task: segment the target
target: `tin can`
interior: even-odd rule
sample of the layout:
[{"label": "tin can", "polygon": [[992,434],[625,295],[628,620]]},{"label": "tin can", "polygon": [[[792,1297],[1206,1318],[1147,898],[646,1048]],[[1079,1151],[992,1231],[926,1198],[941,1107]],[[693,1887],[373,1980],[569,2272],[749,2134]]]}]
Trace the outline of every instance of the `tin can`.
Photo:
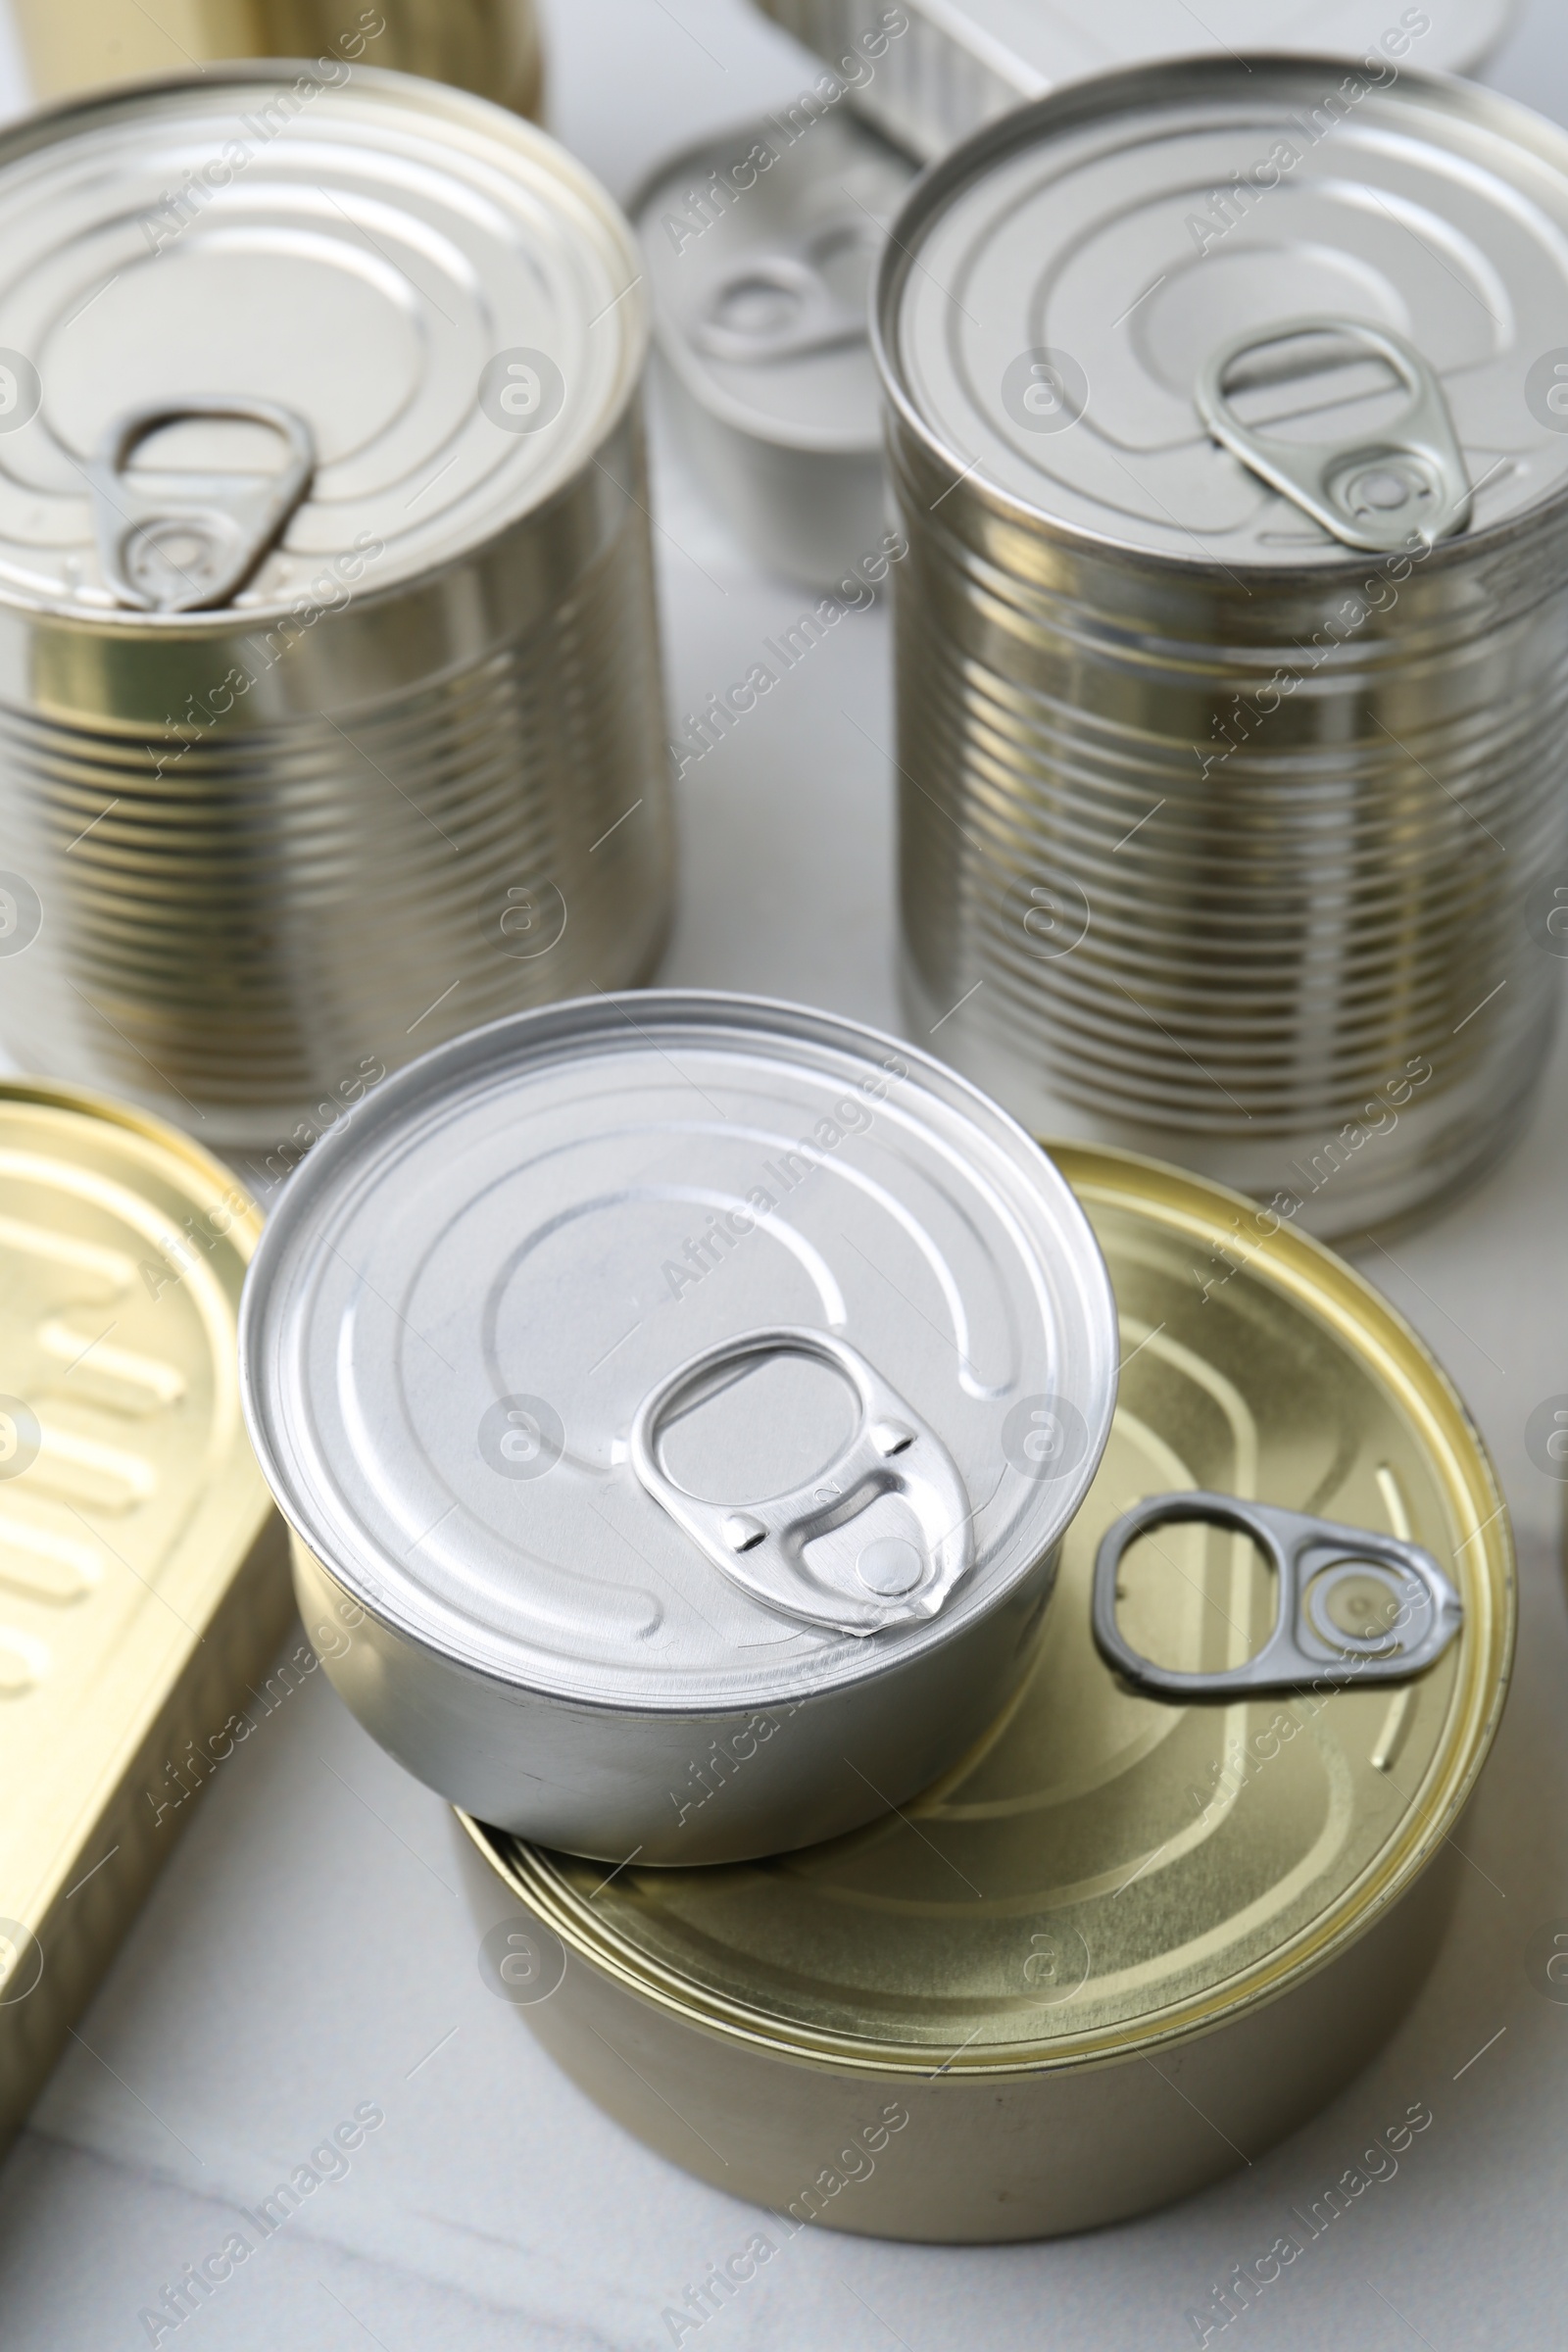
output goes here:
[{"label": "tin can", "polygon": [[209,1778],[244,1738],[292,1612],[286,1541],[246,1440],[238,1399],[234,1337],[241,1283],[262,1220],[230,1173],[172,1131],[131,1110],[43,1081],[0,1080],[0,1770],[9,1795],[0,1826],[0,2144],[18,2129]]},{"label": "tin can", "polygon": [[[1095,1484],[1064,1543],[1058,1590],[1022,1690],[964,1759],[914,1801],[833,1845],[738,1871],[603,1874],[468,1821],[481,1970],[577,2083],[636,2135],[707,2180],[774,2210],[758,2218],[771,2252],[805,2223],[894,2238],[964,2242],[1039,2237],[1119,2221],[1205,2185],[1305,2121],[1373,2054],[1409,2003],[1437,1948],[1451,1890],[1452,1832],[1496,1732],[1511,1657],[1515,1605],[1510,1534],[1492,1471],[1458,1397],[1419,1341],[1369,1286],[1318,1245],[1207,1183],[1117,1152],[1053,1147],[1100,1237],[1119,1301],[1124,1359],[1115,1424]],[[1420,1537],[1462,1590],[1463,1630],[1426,1673],[1391,1688],[1315,1688],[1195,1704],[1131,1690],[1096,1646],[1090,1600],[1107,1529],[1137,1496],[1187,1482]],[[1247,1544],[1185,1528],[1122,1562],[1121,1626],[1170,1666],[1234,1672],[1266,1632],[1276,1599]],[[1347,1580],[1328,1605],[1353,1648],[1361,1595]],[[1390,2116],[1404,2148],[1430,2110]]]},{"label": "tin can", "polygon": [[[1182,0],[1140,0],[1137,6],[1096,12],[1021,6],[1014,0],[757,0],[762,11],[823,59],[838,77],[847,102],[923,163],[935,160],[996,119],[1060,85],[1144,61],[1206,53],[1215,59],[1261,51],[1415,62],[1425,72],[1470,73],[1498,44],[1516,13],[1516,0],[1424,0],[1423,6],[1393,8],[1384,0],[1336,0],[1304,14],[1295,0],[1211,0],[1200,16]],[[796,103],[803,109],[823,104],[820,84]]]},{"label": "tin can", "polygon": [[599,186],[539,130],[468,94],[364,68],[343,79],[247,65],[103,95],[13,127],[0,142],[0,396],[9,391],[0,502],[0,825],[15,915],[0,954],[0,1039],[17,1061],[109,1084],[227,1149],[280,1160],[428,1043],[519,1005],[639,978],[658,956],[671,901],[670,812],[638,396],[647,330],[630,230]]},{"label": "tin can", "polygon": [[122,78],[175,73],[194,63],[256,57],[310,58],[322,67],[337,58],[414,73],[463,87],[537,118],[542,100],[542,60],[533,0],[380,0],[379,6],[348,7],[340,0],[74,0],[67,12],[44,0],[15,0],[15,12],[37,96],[48,99],[91,85]]},{"label": "tin can", "polygon": [[[1010,117],[927,174],[897,224],[879,284],[877,341],[909,559],[900,568],[898,669],[904,972],[911,1022],[1030,1125],[1172,1155],[1338,1236],[1407,1217],[1469,1183],[1510,1146],[1530,1106],[1560,1004],[1560,960],[1528,893],[1550,885],[1568,854],[1560,741],[1568,693],[1568,440],[1551,407],[1556,327],[1568,337],[1568,138],[1484,91],[1406,76],[1385,88],[1336,64],[1262,60],[1173,65],[1086,83]],[[1468,239],[1458,280],[1435,250],[1462,215]]]},{"label": "tin can", "polygon": [[842,111],[799,128],[787,114],[761,120],[689,150],[662,168],[630,209],[646,255],[660,372],[669,414],[691,472],[763,565],[808,584],[833,586],[879,547],[889,514],[877,379],[869,349],[868,285],[890,222],[916,172],[914,164]]},{"label": "tin can", "polygon": [[265,1234],[243,1305],[242,1376],[253,1442],[296,1541],[296,1575],[308,1625],[348,1602],[368,1613],[364,1633],[326,1671],[365,1726],[419,1779],[485,1819],[612,1862],[706,1863],[777,1850],[853,1828],[945,1768],[1016,1686],[1054,1576],[1057,1547],[1105,1443],[1115,1387],[1114,1312],[1100,1252],[1068,1187],[1007,1117],[938,1062],[856,1024],[785,1004],[653,991],[520,1015],[442,1048],[390,1081],[294,1176]]}]

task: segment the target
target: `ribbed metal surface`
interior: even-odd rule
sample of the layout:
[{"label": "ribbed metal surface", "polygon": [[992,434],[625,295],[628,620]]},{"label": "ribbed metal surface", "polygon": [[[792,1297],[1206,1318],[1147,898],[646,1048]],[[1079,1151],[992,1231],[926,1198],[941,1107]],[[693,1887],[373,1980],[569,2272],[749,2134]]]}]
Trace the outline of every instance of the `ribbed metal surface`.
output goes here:
[{"label": "ribbed metal surface", "polygon": [[[1406,586],[1397,637],[1369,632],[1309,670],[1300,654],[1347,593],[1345,581],[1308,580],[1259,612],[1223,579],[1193,598],[1184,636],[1174,612],[1157,637],[1128,631],[1129,577],[1121,565],[1047,560],[958,492],[931,514],[944,480],[901,438],[895,472],[911,552],[899,586],[901,879],[906,974],[917,1035],[925,1035],[1042,1132],[1075,1129],[1145,1145],[1256,1191],[1299,1197],[1307,1224],[1338,1233],[1399,1215],[1486,1164],[1506,1143],[1543,1061],[1557,1012],[1561,966],[1530,938],[1520,903],[1528,882],[1568,858],[1560,750],[1568,705],[1568,574],[1560,525],[1537,528],[1483,565],[1440,558]],[[1302,678],[1250,750],[1245,742],[1203,775],[1194,745],[1224,746],[1214,727],[1283,668]],[[1395,1131],[1346,1151],[1342,1129],[1390,1124]]]},{"label": "ribbed metal surface", "polygon": [[[370,70],[311,83],[290,114],[270,67],[242,65],[102,97],[31,122],[0,145],[0,347],[17,340],[33,278],[62,323],[39,373],[41,405],[0,447],[0,1032],[15,1060],[126,1097],[235,1152],[264,1188],[384,1075],[446,1037],[514,1010],[645,979],[666,933],[672,882],[670,806],[639,395],[647,333],[630,232],[603,191],[537,130],[463,93]],[[103,508],[138,498],[156,517],[191,477],[164,462],[89,503],[83,468],[130,392],[171,402],[178,433],[221,430],[204,411],[238,388],[284,399],[318,453],[308,496],[237,590],[200,610],[133,610],[103,561]],[[247,158],[198,199],[164,201],[173,154],[213,155],[231,129]],[[257,459],[199,445],[187,465],[218,467],[216,497],[239,495]],[[372,211],[380,259],[370,284],[355,207]],[[551,398],[542,422],[509,401]],[[32,233],[43,251],[29,266],[15,242]],[[100,291],[74,316],[82,273]]]},{"label": "ribbed metal surface", "polygon": [[[535,1004],[641,979],[658,955],[667,922],[671,856],[641,454],[619,510],[604,546],[559,607],[468,662],[417,662],[422,632],[408,631],[406,683],[368,705],[349,694],[313,711],[190,739],[192,747],[157,776],[142,731],[82,727],[0,705],[0,771],[10,861],[35,879],[46,916],[37,943],[0,965],[0,1017],[9,1052],[34,1068],[65,1070],[162,1108],[206,1139],[262,1150],[288,1142],[295,1120],[336,1103],[368,1061],[390,1069],[451,1034]],[[336,667],[330,638],[305,652],[326,675]],[[203,647],[201,673],[211,690],[215,664]],[[396,606],[382,613],[398,644]]]},{"label": "ribbed metal surface", "polygon": [[[1246,65],[1120,75],[1012,116],[928,175],[896,225],[878,297],[893,472],[910,552],[897,583],[904,974],[911,1026],[1040,1133],[1128,1145],[1273,1200],[1314,1231],[1341,1236],[1410,1215],[1471,1179],[1505,1149],[1525,1113],[1557,1018],[1563,963],[1531,929],[1527,894],[1568,865],[1568,536],[1561,442],[1520,395],[1535,345],[1476,308],[1475,356],[1455,376],[1477,511],[1468,531],[1382,556],[1342,545],[1210,443],[1185,394],[1187,315],[1200,358],[1254,277],[1224,277],[1180,255],[1181,201],[1163,216],[1162,144],[1227,132],[1236,107],[1287,105],[1318,69],[1258,60],[1272,86],[1254,102]],[[1557,134],[1480,93],[1413,79],[1352,127],[1303,197],[1321,239],[1354,254],[1355,218],[1329,220],[1360,169],[1375,178],[1396,130],[1420,205],[1435,212],[1462,182],[1498,191],[1470,220],[1474,243],[1519,309],[1562,299],[1556,216],[1568,213],[1568,161]],[[1144,338],[1095,346],[1083,416],[1035,440],[995,387],[1011,348],[1048,338],[1072,252],[1101,232],[1127,282],[1077,285],[1079,345],[1136,296]],[[1390,303],[1410,279],[1413,334],[1440,350],[1453,286],[1427,282],[1427,245],[1412,235],[1377,257]],[[1258,271],[1296,233],[1286,194],[1225,266]],[[1505,185],[1527,152],[1537,209],[1517,234]],[[1102,135],[1118,168],[1075,180],[1069,157]]]}]

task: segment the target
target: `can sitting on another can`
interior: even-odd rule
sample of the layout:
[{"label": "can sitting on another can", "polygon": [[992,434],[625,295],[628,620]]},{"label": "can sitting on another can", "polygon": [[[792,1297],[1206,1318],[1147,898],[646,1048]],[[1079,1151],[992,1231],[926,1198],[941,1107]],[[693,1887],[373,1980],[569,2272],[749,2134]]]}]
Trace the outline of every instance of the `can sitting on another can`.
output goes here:
[{"label": "can sitting on another can", "polygon": [[[323,1662],[349,1706],[395,1756],[446,1796],[510,1829],[613,1862],[709,1863],[773,1851],[855,1828],[948,1766],[1016,1688],[1054,1577],[1058,1542],[1095,1471],[1115,1397],[1115,1308],[1089,1225],[1054,1168],[1009,1118],[936,1060],[853,1023],[782,1004],[653,991],[524,1015],[445,1046],[388,1082],[293,1178],[269,1225],[243,1306],[242,1376],[252,1439],[296,1541],[296,1573],[308,1624],[346,1599],[368,1614],[351,1652]],[[719,1802],[709,1802],[712,1758],[746,1759]]]},{"label": "can sitting on another can", "polygon": [[1550,893],[1568,864],[1568,437],[1553,405],[1568,351],[1568,137],[1520,107],[1465,84],[1264,57],[1176,64],[1086,81],[1004,119],[924,176],[895,227],[879,284],[876,335],[908,553],[897,591],[904,971],[911,1023],[1031,1126],[1173,1156],[1336,1235],[1409,1217],[1474,1180],[1507,1149],[1531,1107],[1562,997]]},{"label": "can sitting on another can", "polygon": [[177,72],[190,63],[251,57],[340,58],[416,74],[465,87],[535,118],[540,111],[544,77],[534,0],[391,0],[351,8],[346,0],[72,0],[68,9],[51,0],[13,0],[36,93],[47,98],[112,79]]},{"label": "can sitting on another can", "polygon": [[833,586],[878,550],[890,515],[878,386],[869,345],[869,286],[887,230],[917,168],[850,115],[780,114],[705,142],[662,167],[630,207],[646,255],[661,378],[689,469],[766,566],[809,585]]},{"label": "can sitting on another can", "polygon": [[[1120,2220],[1204,2186],[1303,2122],[1368,2061],[1408,2006],[1439,1945],[1457,1862],[1450,1836],[1487,1756],[1503,1705],[1514,1636],[1513,1549],[1493,1473],[1460,1401],[1416,1336],[1350,1268],[1235,1195],[1127,1154],[1053,1148],[1094,1224],[1118,1296],[1124,1362],[1114,1427],[1094,1487],[1064,1541],[1059,1582],[1027,1683],[971,1752],[913,1803],[830,1845],[731,1871],[604,1873],[468,1822],[480,1972],[590,2096],[652,2147],[727,2192],[772,2208],[758,2223],[771,2251],[806,2224],[904,2239],[970,2242],[1046,2236]],[[1114,1523],[1152,1490],[1188,1486],[1355,1522],[1430,1547],[1460,1592],[1463,1626],[1424,1674],[1372,1688],[1395,1625],[1383,1569],[1344,1561],[1314,1577],[1298,1599],[1337,1666],[1259,1691],[1267,1630],[1284,1600],[1244,1539],[1179,1527],[1121,1556]],[[1432,2120],[1417,2078],[1366,2121],[1401,2152]],[[1140,1681],[1112,1668],[1095,1635],[1097,1587]],[[1157,1695],[1155,1684],[1184,1669],[1206,1677],[1207,1702]],[[750,1769],[737,1761],[710,1798],[716,1808]],[[1286,2227],[1297,2251],[1318,2230],[1298,2214]]]},{"label": "can sitting on another can", "polygon": [[517,117],[460,91],[365,67],[342,76],[257,64],[120,90],[8,126],[0,143],[0,1039],[17,1061],[110,1087],[278,1170],[381,1074],[442,1037],[525,1004],[638,980],[658,956],[671,908],[671,822],[639,404],[647,332],[634,241],[609,196],[557,145]]}]

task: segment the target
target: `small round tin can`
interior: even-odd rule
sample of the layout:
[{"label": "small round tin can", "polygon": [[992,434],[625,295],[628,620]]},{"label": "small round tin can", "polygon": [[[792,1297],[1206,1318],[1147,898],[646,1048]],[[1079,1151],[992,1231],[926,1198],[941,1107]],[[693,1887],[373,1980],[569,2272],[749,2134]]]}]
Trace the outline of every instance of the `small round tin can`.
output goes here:
[{"label": "small round tin can", "polygon": [[270,56],[381,66],[456,84],[534,117],[540,112],[543,73],[534,0],[377,0],[375,5],[347,5],[344,0],[74,0],[68,13],[46,0],[13,0],[35,93],[47,99],[101,82],[180,71],[191,63]]},{"label": "small round tin can", "polygon": [[911,1022],[1034,1128],[1151,1151],[1283,1204],[1312,1231],[1345,1235],[1410,1216],[1469,1183],[1509,1147],[1531,1105],[1562,996],[1550,894],[1568,859],[1561,747],[1568,679],[1568,138],[1484,90],[1332,60],[1183,61],[1077,84],[983,132],[922,179],[886,249],[876,327],[908,554],[898,594],[904,972]]},{"label": "small round tin can", "polygon": [[[1417,1338],[1354,1271],[1236,1195],[1130,1154],[1053,1147],[1103,1248],[1119,1303],[1123,1362],[1114,1427],[1093,1488],[1064,1541],[1058,1587],[1026,1681],[967,1754],[916,1799],[827,1847],[716,1873],[601,1872],[468,1821],[481,1971],[589,2095],[651,2146],[716,2185],[773,2209],[759,2221],[773,2247],[807,2223],[894,2238],[967,2242],[1047,2236],[1127,2218],[1212,2181],[1308,2118],[1373,2054],[1406,2008],[1435,1953],[1451,1892],[1452,1832],[1488,1754],[1503,1702],[1515,1630],[1512,1542],[1490,1465],[1460,1400]],[[1152,1491],[1185,1486],[1341,1520],[1431,1546],[1462,1596],[1461,1628],[1426,1672],[1371,1687],[1350,1671],[1252,1689],[1280,1595],[1246,1539],[1187,1525],[1121,1552],[1115,1525]],[[1367,1590],[1344,1575],[1307,1611],[1337,1633],[1342,1670],[1369,1657]],[[1138,1685],[1110,1665],[1093,1626],[1108,1544],[1121,1642],[1143,1662]],[[1204,1701],[1158,1694],[1160,1674],[1204,1675]],[[1431,2112],[1391,2118],[1405,2147]]]},{"label": "small round tin can", "polygon": [[0,145],[0,836],[18,920],[0,941],[0,1037],[15,1060],[112,1089],[273,1170],[385,1073],[442,1037],[522,1005],[641,978],[660,951],[670,909],[672,846],[639,401],[647,333],[634,242],[610,198],[559,146],[515,116],[460,91],[368,68],[242,66],[114,91],[8,127]]},{"label": "small round tin can", "polygon": [[646,256],[660,381],[687,466],[761,563],[772,570],[811,585],[833,586],[880,547],[889,513],[877,378],[869,347],[868,293],[887,228],[916,172],[913,164],[843,110],[798,120],[787,110],[691,149],[663,167],[630,208]]},{"label": "small round tin can", "polygon": [[[1263,51],[1342,57],[1379,69],[1408,61],[1426,72],[1470,73],[1498,45],[1517,11],[1517,0],[1422,0],[1422,6],[1391,6],[1391,0],[1327,0],[1304,12],[1296,0],[1208,0],[1200,14],[1182,0],[1137,0],[1137,5],[1098,10],[1019,6],[1017,0],[757,0],[763,12],[822,58],[850,105],[923,162],[935,160],[997,118],[1064,84],[1124,66],[1205,53],[1217,58]],[[822,103],[821,85],[796,103],[801,111]]]},{"label": "small round tin can", "polygon": [[407,1767],[455,1802],[525,1835],[614,1862],[711,1863],[796,1846],[857,1826],[943,1770],[1004,1704],[1023,1673],[1059,1546],[1103,1446],[1115,1392],[1115,1318],[1104,1268],[1084,1215],[1045,1154],[1002,1112],[936,1060],[845,1020],[763,1002],[653,991],[522,1015],[444,1047],[388,1082],[294,1176],[266,1231],[244,1299],[241,1356],[249,1425],[268,1480],[296,1535],[297,1579],[308,1625],[347,1597],[368,1614],[352,1651],[323,1661],[351,1709]]}]

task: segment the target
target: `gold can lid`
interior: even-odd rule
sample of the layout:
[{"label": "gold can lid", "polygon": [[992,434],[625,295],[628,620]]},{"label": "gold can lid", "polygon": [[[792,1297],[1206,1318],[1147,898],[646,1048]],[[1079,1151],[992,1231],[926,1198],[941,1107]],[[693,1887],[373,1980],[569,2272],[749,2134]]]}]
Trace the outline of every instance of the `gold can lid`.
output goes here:
[{"label": "gold can lid", "polygon": [[[64,1086],[0,1080],[0,1784],[14,1795],[0,1819],[0,2016],[15,2017],[40,1962],[37,1939],[80,1915],[100,1941],[109,1928],[103,1890],[119,1886],[127,1902],[144,1887],[153,1857],[140,1851],[148,1822],[113,1829],[128,1775],[152,1738],[172,1740],[182,1724],[172,1702],[195,1673],[218,1731],[233,1698],[243,1700],[233,1627],[225,1625],[222,1656],[202,1644],[272,1513],[239,1413],[236,1328],[240,1285],[261,1228],[260,1213],[226,1169],[160,1122]],[[77,1875],[101,1865],[93,1840],[116,1843],[112,1869],[70,1908]]]},{"label": "gold can lid", "polygon": [[[1411,1330],[1351,1267],[1239,1196],[1131,1154],[1070,1147],[1053,1152],[1095,1225],[1119,1301],[1123,1370],[1113,1434],[1096,1482],[1068,1536],[1034,1667],[1008,1711],[952,1772],[900,1811],[835,1842],[759,1863],[688,1871],[621,1869],[606,1884],[603,1867],[479,1831],[499,1870],[572,1953],[686,2019],[824,2064],[966,2072],[1081,2064],[1153,2047],[1276,1994],[1331,1958],[1406,1890],[1451,1829],[1487,1754],[1502,1707],[1514,1635],[1513,1553],[1506,1513],[1481,1442],[1450,1383]],[[1404,1682],[1193,1705],[1140,1695],[1113,1676],[1091,1637],[1090,1590],[1101,1537],[1136,1501],[1172,1489],[1218,1490],[1424,1544],[1454,1583],[1464,1607],[1459,1635],[1426,1672]],[[1121,1629],[1146,1657],[1188,1672],[1237,1665],[1259,1649],[1274,1620],[1274,1576],[1245,1536],[1187,1524],[1165,1527],[1126,1554],[1120,1581]],[[1353,1577],[1336,1592],[1348,1634],[1361,1633]],[[709,1780],[747,1770],[740,1757],[702,1760]]]}]

